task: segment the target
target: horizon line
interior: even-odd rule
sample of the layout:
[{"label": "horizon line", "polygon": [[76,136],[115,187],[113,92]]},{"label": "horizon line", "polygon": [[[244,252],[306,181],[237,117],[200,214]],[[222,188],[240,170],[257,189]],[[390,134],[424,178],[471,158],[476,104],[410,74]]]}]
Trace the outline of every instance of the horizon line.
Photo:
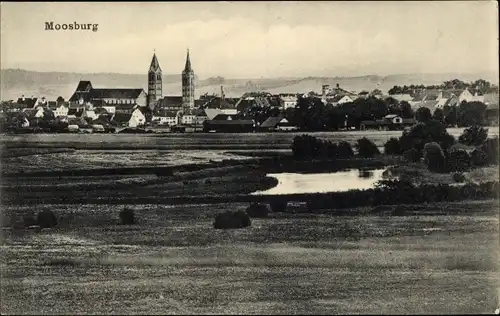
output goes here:
[{"label": "horizon line", "polygon": [[[489,70],[482,70],[484,71],[470,72],[426,72],[394,73],[383,75],[370,73],[366,74],[349,76],[350,75],[324,76],[313,76],[309,75],[299,76],[288,76],[266,77],[263,76],[259,77],[225,77],[220,75],[205,77],[204,80],[220,77],[224,79],[237,80],[248,80],[271,79],[296,79],[319,78],[355,78],[375,76],[382,77],[409,75],[459,75],[476,75],[480,73],[484,73],[495,74],[495,71]],[[44,73],[63,73],[72,74],[95,75],[106,75],[104,74],[113,75],[143,75],[144,74],[139,73],[102,72],[88,72],[60,71],[43,71],[20,68],[14,68],[11,67],[7,68],[0,68],[1,71],[6,71],[10,70],[31,72]],[[173,73],[165,73],[164,75],[170,76],[177,75],[181,76],[181,73],[177,74]],[[145,72],[144,76],[148,76]]]}]

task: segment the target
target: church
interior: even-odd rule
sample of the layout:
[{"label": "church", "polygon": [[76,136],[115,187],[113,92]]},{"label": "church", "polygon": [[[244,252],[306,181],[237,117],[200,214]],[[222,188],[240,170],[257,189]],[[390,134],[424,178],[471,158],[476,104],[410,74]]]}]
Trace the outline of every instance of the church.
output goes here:
[{"label": "church", "polygon": [[191,66],[190,56],[188,49],[184,69],[182,72],[182,96],[162,96],[162,71],[155,53],[153,56],[148,73],[148,105],[150,108],[154,108],[158,110],[179,111],[181,110],[186,111],[195,107],[195,77],[194,72]]}]

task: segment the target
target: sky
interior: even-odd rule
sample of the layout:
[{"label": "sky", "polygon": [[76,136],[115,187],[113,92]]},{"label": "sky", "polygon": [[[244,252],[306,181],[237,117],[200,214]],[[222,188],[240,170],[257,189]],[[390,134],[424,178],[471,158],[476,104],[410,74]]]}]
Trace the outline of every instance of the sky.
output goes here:
[{"label": "sky", "polygon": [[[161,2],[41,3],[16,2],[1,3],[1,68],[17,68],[40,71],[82,72],[86,73],[109,72],[141,74],[147,72],[154,51],[157,55],[164,74],[179,74],[184,67],[186,51],[189,47],[193,69],[199,78],[215,77],[238,78],[284,77],[378,75],[417,73],[457,73],[498,72],[498,10],[496,1],[370,2],[305,2]],[[89,23],[98,24],[98,31],[45,31],[45,21],[56,24]]]}]

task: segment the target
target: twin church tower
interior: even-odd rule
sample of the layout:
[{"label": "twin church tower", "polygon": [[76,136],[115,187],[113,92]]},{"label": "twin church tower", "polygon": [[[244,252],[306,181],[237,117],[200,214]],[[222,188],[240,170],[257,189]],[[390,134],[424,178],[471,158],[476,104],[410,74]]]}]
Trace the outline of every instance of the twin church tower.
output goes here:
[{"label": "twin church tower", "polygon": [[[155,107],[158,101],[163,97],[162,92],[162,71],[155,53],[154,53],[148,73],[148,105],[151,109]],[[190,109],[194,108],[194,91],[195,87],[194,82],[194,72],[191,67],[189,52],[188,49],[186,60],[185,67],[182,73],[182,109]]]}]

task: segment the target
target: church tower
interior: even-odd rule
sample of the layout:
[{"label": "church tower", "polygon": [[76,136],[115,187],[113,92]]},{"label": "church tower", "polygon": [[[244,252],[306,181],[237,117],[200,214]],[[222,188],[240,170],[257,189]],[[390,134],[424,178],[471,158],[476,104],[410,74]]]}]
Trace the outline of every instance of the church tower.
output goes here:
[{"label": "church tower", "polygon": [[189,51],[188,49],[184,71],[182,73],[182,104],[184,109],[194,108],[194,72],[191,67],[190,57],[189,55]]},{"label": "church tower", "polygon": [[156,106],[157,102],[162,98],[162,71],[159,64],[156,54],[154,54],[151,63],[148,73],[148,99],[147,103],[149,108],[152,109]]}]

